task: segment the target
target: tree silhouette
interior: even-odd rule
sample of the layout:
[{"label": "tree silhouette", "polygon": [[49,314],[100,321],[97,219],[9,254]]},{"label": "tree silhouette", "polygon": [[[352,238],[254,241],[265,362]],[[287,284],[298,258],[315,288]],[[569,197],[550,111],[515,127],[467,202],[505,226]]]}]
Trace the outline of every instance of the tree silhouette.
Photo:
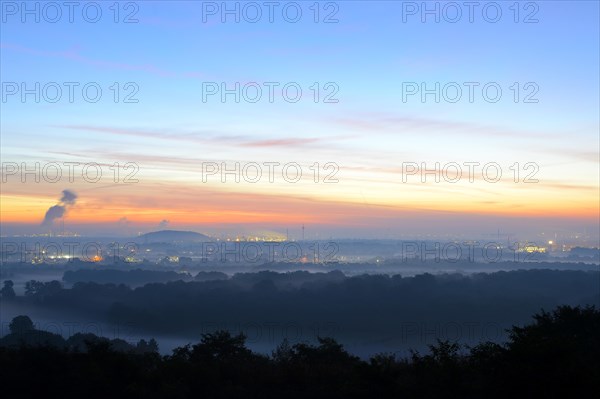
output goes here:
[{"label": "tree silhouette", "polygon": [[[275,350],[271,358],[254,353],[246,347],[246,336],[222,331],[203,335],[199,343],[175,349],[172,356],[160,356],[151,352],[157,344],[153,341],[141,340],[136,347],[119,340],[110,340],[90,334],[76,334],[61,344],[60,336],[35,329],[28,316],[17,316],[10,324],[12,334],[0,338],[0,363],[4,366],[0,378],[0,384],[6,397],[36,397],[46,394],[59,395],[63,398],[80,398],[83,393],[90,398],[160,398],[164,397],[247,398],[257,397],[264,398],[316,399],[325,398],[487,398],[494,399],[517,398],[580,398],[595,397],[600,388],[600,312],[594,308],[561,306],[552,311],[534,315],[531,323],[510,329],[508,342],[501,344],[485,342],[470,348],[461,346],[455,342],[439,340],[424,355],[414,352],[406,359],[387,354],[376,355],[366,362],[349,353],[334,338],[319,338],[317,344],[301,343],[291,346],[285,339]],[[27,334],[17,335],[23,331],[32,331]]]},{"label": "tree silhouette", "polygon": [[191,357],[192,360],[205,361],[232,359],[247,357],[253,353],[245,346],[246,337],[243,333],[233,336],[227,331],[220,330],[213,333],[203,334],[200,343],[192,346]]},{"label": "tree silhouette", "polygon": [[157,341],[153,338],[148,341],[142,339],[137,343],[136,348],[136,353],[158,353],[158,345]]},{"label": "tree silhouette", "polygon": [[280,363],[289,363],[292,359],[294,355],[294,351],[290,345],[288,339],[284,337],[284,339],[275,349],[272,353],[272,357],[275,362]]},{"label": "tree silhouette", "polygon": [[[551,312],[544,311],[533,316],[534,323],[521,327],[515,326],[509,331],[510,339],[507,345],[505,360],[511,366],[507,371],[507,375],[515,386],[527,394],[536,396],[543,395],[550,397],[584,397],[592,381],[600,381],[600,312],[591,306],[583,307],[560,306]],[[532,374],[536,377],[531,379]]]},{"label": "tree silhouette", "polygon": [[0,291],[0,295],[1,295],[3,299],[11,299],[17,297],[13,288],[14,284],[12,280],[5,280],[3,283],[3,287]]},{"label": "tree silhouette", "polygon": [[16,334],[22,334],[36,329],[32,321],[28,316],[24,315],[20,315],[13,318],[9,326],[11,333]]},{"label": "tree silhouette", "polygon": [[25,295],[28,296],[32,296],[38,293],[43,286],[43,283],[35,280],[31,280],[25,283]]}]

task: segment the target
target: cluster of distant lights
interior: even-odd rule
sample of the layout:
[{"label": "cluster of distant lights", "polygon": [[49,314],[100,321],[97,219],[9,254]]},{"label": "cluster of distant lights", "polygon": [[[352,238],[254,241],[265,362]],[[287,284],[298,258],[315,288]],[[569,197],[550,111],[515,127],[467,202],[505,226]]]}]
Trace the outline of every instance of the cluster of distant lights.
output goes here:
[{"label": "cluster of distant lights", "polygon": [[260,237],[254,236],[256,237],[246,237],[226,238],[222,239],[220,238],[216,238],[217,241],[236,242],[264,242],[268,241],[271,242],[275,242],[294,241],[292,240],[287,240],[283,238],[277,237]]},{"label": "cluster of distant lights", "polygon": [[[216,238],[217,241],[236,242],[253,242],[270,241],[283,242],[290,241],[282,238],[272,238],[253,236],[255,237],[218,238]],[[547,253],[549,248],[533,244],[526,241],[522,247],[519,242],[517,248],[517,252],[534,253]],[[44,262],[43,257],[54,261],[59,260],[66,260],[75,259],[76,257],[67,254],[59,255],[46,255],[46,251],[42,251],[43,258],[37,256],[33,258],[31,262],[35,264]],[[24,237],[39,237],[60,236],[62,235],[53,235],[49,233],[41,234],[27,235]],[[133,256],[128,256],[123,259],[129,263],[136,263],[141,261]],[[104,257],[97,255],[87,260],[94,263],[101,262]],[[169,262],[175,263],[179,261],[179,256],[168,256]],[[547,245],[551,247],[559,246],[554,240],[548,240]],[[566,251],[574,246],[563,244],[560,251]],[[306,256],[299,261],[303,263],[309,262]],[[68,233],[68,236],[80,236],[76,233]],[[375,262],[379,263],[381,261],[378,257]],[[151,252],[151,249],[145,249],[145,252]],[[499,245],[496,249],[500,249]],[[339,259],[347,257],[343,256]]]},{"label": "cluster of distant lights", "polygon": [[[31,263],[34,264],[39,264],[44,262],[44,259],[57,260],[65,260],[76,259],[76,257],[69,255],[47,255],[49,256],[40,257],[36,256],[32,258]],[[96,256],[91,257],[88,261],[95,263],[103,261],[103,257],[98,255],[94,255]],[[44,251],[41,253],[45,255],[45,252]]]}]

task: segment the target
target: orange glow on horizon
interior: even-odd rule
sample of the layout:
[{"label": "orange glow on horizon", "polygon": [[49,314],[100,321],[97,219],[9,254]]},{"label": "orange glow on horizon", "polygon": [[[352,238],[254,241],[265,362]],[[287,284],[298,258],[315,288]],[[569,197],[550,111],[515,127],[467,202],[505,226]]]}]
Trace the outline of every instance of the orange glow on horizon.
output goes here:
[{"label": "orange glow on horizon", "polygon": [[[417,217],[421,214],[430,216],[439,213],[451,213],[468,215],[520,217],[546,217],[576,219],[598,219],[600,215],[596,198],[580,198],[572,202],[572,208],[565,208],[563,199],[559,197],[545,196],[541,198],[519,198],[509,197],[502,203],[494,203],[483,201],[477,203],[460,201],[455,198],[444,201],[443,198],[424,200],[410,199],[402,203],[366,203],[362,201],[343,201],[311,200],[292,198],[283,199],[278,196],[256,195],[238,195],[239,200],[235,201],[236,194],[228,194],[195,206],[189,201],[184,200],[172,203],[169,209],[151,204],[138,206],[128,197],[104,206],[95,200],[83,200],[68,211],[65,219],[68,224],[117,224],[120,218],[126,217],[129,221],[144,225],[152,225],[163,219],[167,219],[173,224],[253,224],[257,223],[279,225],[303,223],[353,225],[353,220],[363,220],[404,216]],[[46,200],[27,195],[2,196],[2,206],[0,216],[1,223],[40,224],[46,211],[55,201]]]}]

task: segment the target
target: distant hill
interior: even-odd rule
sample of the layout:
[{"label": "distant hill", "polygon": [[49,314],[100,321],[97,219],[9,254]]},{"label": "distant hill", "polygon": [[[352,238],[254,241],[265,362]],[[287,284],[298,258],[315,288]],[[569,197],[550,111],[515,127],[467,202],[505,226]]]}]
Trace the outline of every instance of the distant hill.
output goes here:
[{"label": "distant hill", "polygon": [[163,231],[152,232],[141,235],[135,239],[139,242],[148,243],[162,243],[185,242],[203,242],[214,241],[211,238],[203,234],[190,231],[162,230]]}]

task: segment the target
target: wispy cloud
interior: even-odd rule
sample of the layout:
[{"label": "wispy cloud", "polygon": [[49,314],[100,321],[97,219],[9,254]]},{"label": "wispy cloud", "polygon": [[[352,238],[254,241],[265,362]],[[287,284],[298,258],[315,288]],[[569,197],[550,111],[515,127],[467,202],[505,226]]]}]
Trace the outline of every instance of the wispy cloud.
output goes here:
[{"label": "wispy cloud", "polygon": [[538,139],[562,138],[560,134],[545,132],[517,131],[513,129],[495,126],[489,126],[466,121],[430,118],[428,117],[369,113],[361,115],[328,118],[323,121],[348,129],[376,134],[408,134],[426,132],[430,134],[458,134],[484,136],[497,138],[512,137]]},{"label": "wispy cloud", "polygon": [[259,140],[250,142],[242,143],[241,146],[252,147],[272,147],[285,146],[283,147],[292,146],[298,146],[315,143],[322,140],[318,138],[287,138],[285,139]]},{"label": "wispy cloud", "polygon": [[[114,135],[147,138],[172,141],[174,140],[200,144],[207,144],[207,143],[232,145],[243,147],[294,147],[307,145],[327,140],[325,139],[318,138],[310,138],[290,137],[283,139],[256,139],[249,136],[241,135],[227,135],[217,134],[213,131],[199,131],[187,133],[168,131],[157,131],[108,127],[87,125],[52,125],[51,127],[67,129],[88,131]],[[341,137],[335,137],[328,140],[336,140]]]}]

